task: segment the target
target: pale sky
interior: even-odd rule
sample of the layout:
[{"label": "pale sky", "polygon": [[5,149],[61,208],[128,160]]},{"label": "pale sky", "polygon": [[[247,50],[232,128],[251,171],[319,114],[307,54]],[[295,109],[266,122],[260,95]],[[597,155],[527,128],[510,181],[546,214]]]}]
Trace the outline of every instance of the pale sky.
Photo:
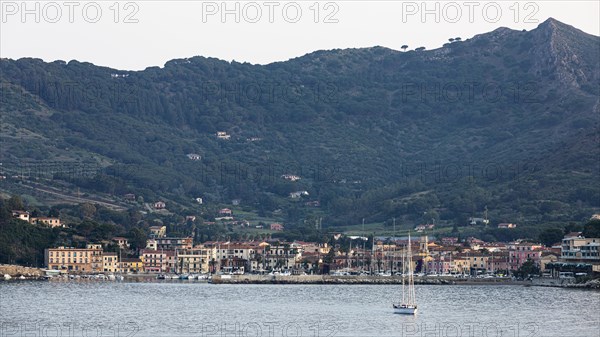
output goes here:
[{"label": "pale sky", "polygon": [[48,61],[73,59],[124,70],[139,70],[152,66],[163,66],[167,60],[197,56],[215,57],[223,60],[264,64],[285,60],[323,49],[372,47],[377,45],[399,50],[404,43],[411,49],[422,46],[431,49],[440,47],[452,37],[468,38],[502,27],[531,30],[540,23],[551,17],[591,34],[600,35],[600,1],[395,1],[195,1],[25,1],[0,1],[0,58],[36,57]]}]

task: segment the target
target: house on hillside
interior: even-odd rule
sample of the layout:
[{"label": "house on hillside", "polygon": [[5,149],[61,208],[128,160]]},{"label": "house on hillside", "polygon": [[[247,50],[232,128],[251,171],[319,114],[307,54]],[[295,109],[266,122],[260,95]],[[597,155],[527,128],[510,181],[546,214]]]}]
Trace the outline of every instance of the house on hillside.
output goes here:
[{"label": "house on hillside", "polygon": [[270,229],[274,231],[282,231],[284,230],[284,226],[281,224],[277,223],[273,223],[271,224],[270,225]]},{"label": "house on hillside", "polygon": [[289,195],[290,198],[295,199],[299,198],[303,196],[307,196],[309,195],[308,191],[294,191],[296,192],[291,192]]},{"label": "house on hillside", "polygon": [[30,220],[30,213],[27,211],[17,210],[13,210],[12,212],[12,216],[15,218],[25,221],[29,222]]},{"label": "house on hillside", "polygon": [[286,179],[284,180],[292,181],[292,182],[300,180],[301,178],[300,176],[291,174],[284,174],[280,176],[282,177],[280,178]]},{"label": "house on hillside", "polygon": [[190,153],[186,155],[190,160],[192,160],[196,161],[201,159],[201,156],[198,154],[192,153]]},{"label": "house on hillside", "polygon": [[123,198],[124,200],[129,201],[135,201],[136,199],[136,198],[135,194],[131,193],[128,193],[123,196]]},{"label": "house on hillside", "polygon": [[149,229],[152,236],[155,237],[160,238],[166,236],[166,226],[151,226]]},{"label": "house on hillside", "polygon": [[485,218],[474,217],[470,217],[468,220],[470,225],[476,225],[481,224],[485,225],[489,224],[489,220]]},{"label": "house on hillside", "polygon": [[497,227],[503,229],[509,229],[516,228],[517,226],[516,224],[510,223],[499,223]]},{"label": "house on hillside", "polygon": [[161,201],[156,201],[158,202],[155,202],[153,206],[154,206],[154,208],[158,210],[163,209],[167,208],[166,207],[166,206],[165,202]]},{"label": "house on hillside", "polygon": [[30,223],[35,224],[39,224],[47,226],[52,228],[59,227],[65,227],[61,222],[59,218],[49,217],[31,217],[30,219]]},{"label": "house on hillside", "polygon": [[121,237],[114,237],[113,236],[112,241],[122,249],[127,249],[131,246],[130,245],[127,238]]},{"label": "house on hillside", "polygon": [[220,214],[218,215],[225,216],[231,216],[232,214],[232,210],[228,208],[222,208],[224,209],[220,209],[218,213]]},{"label": "house on hillside", "polygon": [[218,131],[217,134],[216,133],[218,139],[227,140],[229,140],[231,136],[226,133],[228,132],[222,131]]},{"label": "house on hillside", "polygon": [[415,231],[419,232],[423,232],[425,230],[429,230],[434,229],[435,225],[433,224],[422,224],[415,227]]}]

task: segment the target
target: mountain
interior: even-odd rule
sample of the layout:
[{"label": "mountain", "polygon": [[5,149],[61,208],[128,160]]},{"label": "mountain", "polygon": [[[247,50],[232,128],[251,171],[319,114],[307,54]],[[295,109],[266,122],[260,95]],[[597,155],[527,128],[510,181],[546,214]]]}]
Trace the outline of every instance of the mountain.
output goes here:
[{"label": "mountain", "polygon": [[[533,228],[541,223],[582,220],[600,207],[599,167],[600,39],[551,18],[529,32],[500,28],[464,41],[453,41],[438,49],[400,52],[382,47],[321,51],[264,66],[200,57],[171,60],[162,67],[151,67],[141,71],[122,71],[77,61],[49,63],[36,59],[0,60],[0,83],[2,87],[2,144],[0,155],[6,175],[22,175],[54,178],[40,182],[48,185],[60,180],[86,190],[118,196],[133,192],[148,200],[167,199],[188,207],[193,197],[202,196],[211,203],[228,203],[235,198],[263,213],[283,208],[289,222],[300,224],[316,212],[287,197],[291,191],[308,190],[308,200],[319,200],[328,226],[359,223],[362,218],[378,223],[395,217],[406,225],[433,219],[446,224],[464,224],[467,217],[481,214],[486,206],[497,221],[517,221]],[[280,178],[284,174],[297,174],[303,179],[293,183]],[[231,139],[218,139],[216,132],[227,132]],[[202,160],[189,160],[189,153],[199,154]],[[7,179],[3,190],[15,188]]]}]

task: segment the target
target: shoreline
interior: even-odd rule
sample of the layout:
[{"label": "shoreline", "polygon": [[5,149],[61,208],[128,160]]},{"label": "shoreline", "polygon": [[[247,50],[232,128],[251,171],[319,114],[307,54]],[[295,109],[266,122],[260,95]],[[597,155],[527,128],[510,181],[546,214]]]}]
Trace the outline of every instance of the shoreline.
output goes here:
[{"label": "shoreline", "polygon": [[[402,283],[402,277],[362,276],[344,276],[322,275],[292,275],[288,276],[270,275],[214,275],[211,281],[214,284],[315,284],[324,285],[322,284],[348,285],[359,284],[363,285],[378,284],[385,285]],[[528,281],[515,281],[509,278],[481,279],[462,279],[450,277],[415,277],[414,281],[415,285],[528,285],[532,283]]]},{"label": "shoreline", "polygon": [[[393,285],[402,283],[402,278],[397,276],[347,276],[325,275],[256,275],[252,274],[236,275],[213,275],[211,280],[157,280],[158,274],[123,274],[123,282],[132,282],[173,283],[200,283],[223,284],[254,284],[307,285],[311,284],[320,285],[330,284],[335,285],[351,285],[355,284],[366,285]],[[421,276],[414,279],[416,285],[509,285],[579,289],[600,291],[600,279],[590,280],[584,283],[576,283],[572,280],[566,279],[555,279],[535,278],[531,281],[518,281],[511,278],[466,278]],[[13,265],[0,264],[0,282],[27,281],[62,281],[69,282],[73,281],[84,282],[114,282],[114,280],[98,279],[83,275],[66,274],[49,278],[45,274],[44,269]]]}]

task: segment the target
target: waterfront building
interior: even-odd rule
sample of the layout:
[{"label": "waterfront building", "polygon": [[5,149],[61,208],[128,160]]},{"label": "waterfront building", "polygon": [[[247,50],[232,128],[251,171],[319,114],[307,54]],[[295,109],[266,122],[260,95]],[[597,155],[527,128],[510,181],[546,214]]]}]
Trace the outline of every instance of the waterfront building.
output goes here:
[{"label": "waterfront building", "polygon": [[151,273],[175,273],[177,264],[176,257],[176,252],[171,250],[152,250],[146,249],[142,250],[141,257],[143,264],[144,272]]},{"label": "waterfront building", "polygon": [[83,248],[63,247],[51,248],[45,249],[45,264],[48,269],[61,270],[72,272],[92,273],[101,271],[102,264],[97,262],[102,259],[102,249],[100,245],[90,244]]},{"label": "waterfront building", "polygon": [[210,270],[210,262],[214,257],[215,251],[211,248],[200,247],[196,247],[190,250],[177,251],[176,254],[177,265],[176,269],[178,273],[191,273],[195,274],[202,273],[208,273]]},{"label": "waterfront building", "polygon": [[562,240],[560,260],[562,262],[570,263],[591,264],[593,272],[600,272],[600,238],[586,238],[579,232],[574,232],[566,235]]},{"label": "waterfront building", "polygon": [[525,242],[519,242],[517,243],[513,243],[509,245],[509,261],[511,270],[516,270],[520,268],[527,260],[531,260],[539,266],[540,262],[541,255],[544,247],[540,244]]},{"label": "waterfront building", "polygon": [[118,258],[117,253],[111,252],[105,252],[102,254],[103,264],[103,272],[108,273],[114,273],[119,271],[119,269]]},{"label": "waterfront building", "polygon": [[143,272],[144,268],[143,267],[143,261],[139,258],[122,258],[119,262],[119,271],[122,273],[138,273]]},{"label": "waterfront building", "polygon": [[465,257],[465,256],[460,255],[456,255],[452,257],[452,259],[450,267],[450,272],[454,274],[469,274],[470,272],[471,265],[470,264],[470,260]]}]

